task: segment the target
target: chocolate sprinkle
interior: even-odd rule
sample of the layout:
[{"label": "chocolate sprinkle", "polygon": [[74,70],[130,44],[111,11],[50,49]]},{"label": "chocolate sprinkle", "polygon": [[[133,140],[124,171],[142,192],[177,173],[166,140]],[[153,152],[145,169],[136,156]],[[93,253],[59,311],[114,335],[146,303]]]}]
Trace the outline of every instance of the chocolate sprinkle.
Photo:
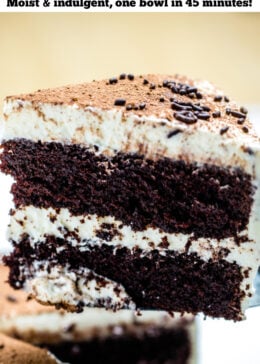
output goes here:
[{"label": "chocolate sprinkle", "polygon": [[149,84],[149,81],[146,79],[143,80],[143,85],[145,85]]},{"label": "chocolate sprinkle", "polygon": [[159,101],[162,102],[166,101],[165,100],[164,97],[160,97]]},{"label": "chocolate sprinkle", "polygon": [[198,119],[207,120],[210,118],[210,114],[206,112],[202,112],[197,114]]},{"label": "chocolate sprinkle", "polygon": [[211,109],[207,106],[201,106],[203,110],[204,111],[209,112]]},{"label": "chocolate sprinkle", "polygon": [[197,88],[195,87],[191,87],[187,89],[187,94],[193,93],[197,93]]},{"label": "chocolate sprinkle", "polygon": [[245,122],[246,119],[244,118],[239,118],[237,121],[238,124],[241,125]]},{"label": "chocolate sprinkle", "polygon": [[192,110],[192,106],[188,105],[185,102],[185,106],[182,102],[182,104],[175,101],[171,104],[171,108],[174,110],[185,110],[187,111]]},{"label": "chocolate sprinkle", "polygon": [[238,118],[244,118],[245,116],[245,114],[234,110],[231,110],[231,115]]},{"label": "chocolate sprinkle", "polygon": [[231,109],[230,108],[226,108],[226,114],[229,115],[231,114]]},{"label": "chocolate sprinkle", "polygon": [[170,138],[180,133],[182,133],[182,130],[178,129],[176,129],[168,133],[167,138]]},{"label": "chocolate sprinkle", "polygon": [[125,106],[126,102],[126,100],[124,99],[116,99],[114,103],[115,106]]},{"label": "chocolate sprinkle", "polygon": [[123,73],[121,75],[120,73],[119,79],[122,80],[126,79],[126,75],[127,74]]},{"label": "chocolate sprinkle", "polygon": [[220,95],[218,95],[214,97],[214,101],[217,102],[221,102],[222,100],[222,96]]},{"label": "chocolate sprinkle", "polygon": [[220,131],[220,135],[222,135],[228,131],[229,127],[227,126],[225,127],[223,127]]},{"label": "chocolate sprinkle", "polygon": [[167,87],[168,88],[174,93],[182,95],[185,95],[191,98],[197,97],[195,98],[200,99],[202,98],[202,94],[198,92],[196,87],[190,86],[189,84],[179,83],[175,81],[164,80],[163,83],[163,87]]},{"label": "chocolate sprinkle", "polygon": [[185,106],[191,106],[194,105],[190,102],[185,102],[173,100],[174,101],[180,105]]},{"label": "chocolate sprinkle", "polygon": [[116,77],[111,78],[109,80],[109,84],[116,84],[118,81]]},{"label": "chocolate sprinkle", "polygon": [[168,80],[164,80],[163,83],[163,87],[168,87],[169,81]]},{"label": "chocolate sprinkle", "polygon": [[195,111],[199,111],[199,112],[203,111],[203,108],[199,105],[193,104],[192,107]]},{"label": "chocolate sprinkle", "polygon": [[183,88],[182,87],[179,91],[179,93],[177,90],[177,94],[178,93],[181,95],[187,95],[188,94],[187,89]]},{"label": "chocolate sprinkle", "polygon": [[139,105],[139,109],[142,110],[146,107],[146,104],[144,103],[140,103]]},{"label": "chocolate sprinkle", "polygon": [[187,95],[189,98],[193,99],[197,96],[196,95],[195,93],[191,93]]},{"label": "chocolate sprinkle", "polygon": [[249,131],[247,127],[245,126],[243,126],[242,129],[244,133],[248,133]]},{"label": "chocolate sprinkle", "polygon": [[128,80],[132,81],[133,79],[134,81],[134,75],[132,74],[128,74],[127,76]]},{"label": "chocolate sprinkle", "polygon": [[248,111],[245,107],[241,107],[240,110],[240,112],[246,115],[248,114]]},{"label": "chocolate sprinkle", "polygon": [[183,122],[187,124],[192,124],[196,123],[198,119],[196,115],[193,112],[189,111],[182,111],[174,113],[174,117],[178,120]]},{"label": "chocolate sprinkle", "polygon": [[156,87],[157,86],[153,83],[151,83],[149,87],[151,90],[155,89]]},{"label": "chocolate sprinkle", "polygon": [[215,118],[221,117],[221,112],[220,111],[216,111],[212,113],[212,116]]}]

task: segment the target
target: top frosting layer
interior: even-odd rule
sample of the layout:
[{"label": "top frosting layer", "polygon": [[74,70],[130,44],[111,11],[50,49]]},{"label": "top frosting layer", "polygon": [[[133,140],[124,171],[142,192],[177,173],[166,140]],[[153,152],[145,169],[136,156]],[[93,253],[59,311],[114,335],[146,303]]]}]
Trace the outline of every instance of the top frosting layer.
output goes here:
[{"label": "top frosting layer", "polygon": [[[168,121],[177,121],[177,124],[189,126],[189,128],[195,129],[202,126],[217,131],[222,135],[232,137],[242,134],[257,138],[247,117],[247,112],[245,108],[239,108],[235,103],[230,101],[222,92],[206,81],[195,81],[179,75],[141,75],[137,76],[124,74],[105,80],[61,87],[52,89],[40,90],[33,93],[7,97],[4,113],[8,115],[10,111],[8,104],[18,108],[22,108],[26,102],[31,102],[35,108],[38,104],[67,105],[82,109],[96,108],[103,110],[116,110],[122,112],[122,121],[130,115],[134,115],[140,118],[151,117],[158,119],[164,119]],[[13,101],[19,101],[14,106]]]},{"label": "top frosting layer", "polygon": [[123,75],[115,78],[72,86],[37,91],[31,94],[6,97],[4,111],[5,120],[3,136],[4,140],[25,138],[37,142],[56,142],[68,144],[78,144],[88,147],[94,147],[95,151],[110,156],[118,152],[127,153],[137,153],[154,160],[163,157],[177,160],[181,159],[189,163],[207,163],[227,167],[238,167],[260,180],[260,141],[248,119],[246,110],[229,101],[224,94],[206,81],[193,81],[185,77],[164,75],[147,75],[143,76]]}]

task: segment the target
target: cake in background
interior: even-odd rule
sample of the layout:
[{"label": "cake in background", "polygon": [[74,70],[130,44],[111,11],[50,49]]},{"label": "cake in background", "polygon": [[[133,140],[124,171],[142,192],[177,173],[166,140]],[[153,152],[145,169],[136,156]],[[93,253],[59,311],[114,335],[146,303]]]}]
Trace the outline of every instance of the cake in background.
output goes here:
[{"label": "cake in background", "polygon": [[128,310],[121,310],[117,312],[109,311],[99,308],[85,308],[82,313],[68,313],[50,306],[44,306],[33,300],[27,301],[26,292],[14,290],[5,282],[7,278],[7,267],[0,267],[0,288],[0,332],[10,336],[44,348],[51,352],[61,361],[72,364],[105,364],[135,364],[139,363],[154,364],[196,364],[195,324],[193,318],[190,314],[182,317],[177,313],[174,318],[165,312],[151,311],[142,313],[141,317]]},{"label": "cake in background", "polygon": [[40,302],[79,311],[86,305],[110,308],[151,309],[195,313],[202,312],[206,315],[236,320],[242,320],[252,292],[253,279],[259,266],[260,198],[259,188],[260,174],[260,143],[247,117],[247,109],[239,106],[208,82],[191,80],[181,76],[143,75],[123,74],[117,77],[85,84],[38,91],[30,94],[6,97],[4,109],[5,125],[1,169],[15,179],[12,189],[15,207],[12,211],[8,235],[15,250],[4,260],[11,269],[9,281],[14,288],[24,288]]},{"label": "cake in background", "polygon": [[40,348],[34,346],[19,340],[16,340],[8,336],[4,335],[0,333],[0,363],[3,364],[61,364],[60,361],[56,360],[54,356],[44,349]]}]

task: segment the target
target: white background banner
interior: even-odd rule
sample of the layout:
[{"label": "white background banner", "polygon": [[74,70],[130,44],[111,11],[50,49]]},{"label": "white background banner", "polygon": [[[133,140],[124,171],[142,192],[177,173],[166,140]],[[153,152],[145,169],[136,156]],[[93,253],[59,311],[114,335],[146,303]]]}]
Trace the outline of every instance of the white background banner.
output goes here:
[{"label": "white background banner", "polygon": [[0,11],[3,12],[260,12],[260,0],[0,0]]}]

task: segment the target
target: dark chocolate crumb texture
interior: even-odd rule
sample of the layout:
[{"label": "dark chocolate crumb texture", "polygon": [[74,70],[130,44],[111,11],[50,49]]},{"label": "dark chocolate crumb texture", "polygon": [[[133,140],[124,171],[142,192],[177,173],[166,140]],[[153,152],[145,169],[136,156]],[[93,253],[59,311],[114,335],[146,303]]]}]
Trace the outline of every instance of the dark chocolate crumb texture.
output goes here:
[{"label": "dark chocolate crumb texture", "polygon": [[[74,215],[91,214],[96,214],[100,216],[113,216],[124,224],[129,225],[136,231],[142,231],[148,226],[156,227],[170,233],[178,232],[193,233],[195,237],[202,237],[221,238],[235,236],[245,229],[247,225],[253,199],[253,189],[250,175],[244,173],[239,169],[229,169],[212,165],[206,165],[188,164],[181,160],[175,161],[168,158],[162,158],[156,161],[144,158],[144,156],[119,153],[111,157],[96,154],[78,145],[63,145],[59,143],[36,143],[20,139],[2,143],[5,151],[2,157],[2,171],[13,176],[17,182],[13,185],[12,190],[16,207],[30,205],[42,208],[68,208]],[[59,161],[58,169],[55,161]]]},{"label": "dark chocolate crumb texture", "polygon": [[150,364],[186,364],[190,363],[191,351],[191,346],[190,339],[185,328],[178,328],[177,330],[160,328],[159,330],[151,330],[141,337],[128,335],[111,335],[111,337],[104,339],[94,339],[90,341],[81,343],[69,342],[52,345],[43,346],[55,354],[56,357],[63,361],[72,364],[85,364],[86,362],[90,364],[135,364],[139,363]]},{"label": "dark chocolate crumb texture", "polygon": [[26,287],[31,295],[40,301],[80,311],[85,306],[103,306],[115,309],[125,307],[198,313],[202,311],[207,315],[236,320],[242,319],[252,292],[252,281],[259,265],[260,207],[260,142],[248,118],[248,111],[229,99],[225,94],[206,81],[196,81],[180,76],[122,74],[103,81],[95,81],[85,84],[38,91],[30,94],[6,97],[4,111],[5,127],[2,145],[1,170],[15,179],[13,186],[14,208],[11,212],[8,236],[15,249],[4,261],[11,267],[9,281],[15,288]]},{"label": "dark chocolate crumb texture", "polygon": [[[236,320],[239,318],[240,302],[245,294],[239,290],[241,282],[248,272],[242,273],[238,265],[224,260],[221,251],[217,260],[205,262],[194,253],[190,254],[170,251],[162,255],[158,250],[152,250],[149,254],[137,248],[134,252],[126,248],[115,249],[111,246],[104,244],[100,247],[93,247],[83,252],[78,248],[72,247],[64,241],[47,236],[45,244],[37,244],[35,249],[32,248],[27,237],[16,247],[13,254],[5,260],[8,265],[12,267],[9,280],[13,287],[22,287],[30,274],[32,278],[35,272],[27,273],[36,261],[42,262],[49,261],[49,267],[61,266],[67,267],[69,272],[74,273],[84,280],[90,279],[89,270],[98,275],[100,286],[106,287],[107,282],[100,277],[105,277],[120,284],[125,288],[127,294],[126,301],[121,303],[125,309],[129,307],[129,296],[139,309],[157,309],[171,311],[173,306],[177,312],[189,312],[195,314],[201,311],[206,315]],[[80,271],[79,267],[87,268],[87,273]],[[80,302],[76,310],[82,311],[82,306]],[[77,287],[79,295],[81,294],[81,288]],[[38,268],[42,269],[40,262]],[[57,253],[61,247],[61,253]]]}]

